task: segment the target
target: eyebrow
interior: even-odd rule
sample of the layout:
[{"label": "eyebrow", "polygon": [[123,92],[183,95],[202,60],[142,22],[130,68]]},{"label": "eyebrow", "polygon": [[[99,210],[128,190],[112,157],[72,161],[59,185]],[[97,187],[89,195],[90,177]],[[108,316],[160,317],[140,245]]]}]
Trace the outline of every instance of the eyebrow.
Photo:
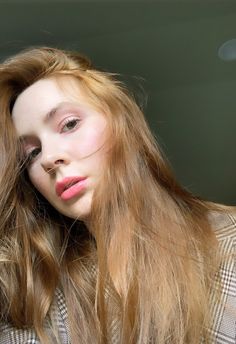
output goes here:
[{"label": "eyebrow", "polygon": [[46,115],[44,119],[45,122],[47,122],[53,118],[57,112],[65,107],[67,106],[65,105],[69,105],[67,103],[63,102],[60,103],[55,107],[50,110]]},{"label": "eyebrow", "polygon": [[[53,119],[54,116],[55,118],[56,113],[64,108],[66,108],[67,105],[70,105],[66,102],[61,102],[56,106],[52,108],[49,112],[47,112],[43,120],[45,122],[47,122]],[[18,140],[19,142],[23,142],[30,136],[26,134],[19,137]]]}]

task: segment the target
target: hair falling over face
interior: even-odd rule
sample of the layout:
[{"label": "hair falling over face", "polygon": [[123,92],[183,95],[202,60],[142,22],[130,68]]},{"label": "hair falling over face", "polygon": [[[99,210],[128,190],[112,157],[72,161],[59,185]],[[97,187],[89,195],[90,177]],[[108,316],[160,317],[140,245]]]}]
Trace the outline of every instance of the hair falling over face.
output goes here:
[{"label": "hair falling over face", "polygon": [[[220,208],[196,198],[178,184],[152,135],[136,102],[114,75],[96,70],[86,58],[76,53],[44,47],[27,50],[11,58],[0,65],[0,109],[0,150],[0,306],[1,318],[20,328],[34,327],[41,343],[51,343],[43,324],[52,313],[52,304],[56,288],[60,288],[65,296],[68,313],[68,321],[72,343],[95,344],[115,343],[114,337],[120,344],[163,344],[169,342],[173,344],[198,344],[207,324],[211,321],[208,302],[209,282],[218,267],[217,242],[208,220],[208,212]],[[56,211],[32,186],[20,158],[21,154],[11,116],[11,111],[17,97],[29,86],[42,78],[74,78],[93,107],[106,114],[109,130],[109,153],[104,164],[102,179],[94,193],[89,230],[82,221],[73,222]]]}]

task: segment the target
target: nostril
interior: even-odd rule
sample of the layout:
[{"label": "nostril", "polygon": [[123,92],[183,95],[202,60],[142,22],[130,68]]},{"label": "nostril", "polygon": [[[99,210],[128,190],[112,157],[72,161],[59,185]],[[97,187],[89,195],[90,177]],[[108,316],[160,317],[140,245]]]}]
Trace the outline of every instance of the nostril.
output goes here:
[{"label": "nostril", "polygon": [[57,164],[62,164],[63,162],[63,160],[61,159],[59,159],[55,161],[55,164],[59,165]]},{"label": "nostril", "polygon": [[52,173],[58,168],[65,163],[65,160],[63,159],[57,159],[55,156],[51,155],[47,155],[43,157],[41,163],[42,168],[44,169],[46,173]]}]

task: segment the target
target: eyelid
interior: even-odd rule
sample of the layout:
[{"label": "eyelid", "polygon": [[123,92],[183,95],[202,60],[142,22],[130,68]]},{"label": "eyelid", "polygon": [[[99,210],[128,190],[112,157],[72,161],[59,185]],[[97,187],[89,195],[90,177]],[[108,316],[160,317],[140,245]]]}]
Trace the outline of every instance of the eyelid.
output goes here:
[{"label": "eyelid", "polygon": [[39,152],[35,157],[31,157],[31,153],[32,154],[34,150],[40,149],[41,152],[41,147],[35,146],[34,148],[33,146],[30,150],[29,148],[27,152],[25,149],[24,154],[24,163],[26,163],[26,165],[30,165],[33,161],[37,159]]},{"label": "eyelid", "polygon": [[[62,132],[66,124],[70,123],[71,121],[76,120],[78,121],[78,124],[81,120],[82,119],[78,116],[74,115],[71,115],[67,117],[63,119],[64,120],[60,122],[59,127],[60,132]],[[77,128],[77,125],[76,126]]]}]

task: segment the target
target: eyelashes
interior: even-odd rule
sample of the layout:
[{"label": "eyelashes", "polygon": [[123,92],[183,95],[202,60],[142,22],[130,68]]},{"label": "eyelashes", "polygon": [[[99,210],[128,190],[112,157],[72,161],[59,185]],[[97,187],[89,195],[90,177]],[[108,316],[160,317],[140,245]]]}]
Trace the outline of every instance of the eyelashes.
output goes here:
[{"label": "eyelashes", "polygon": [[[63,134],[64,133],[72,132],[76,129],[77,129],[80,123],[81,119],[77,117],[73,117],[71,118],[67,118],[60,124],[59,128],[59,132]],[[35,147],[28,151],[27,153],[27,150],[24,154],[24,158],[23,160],[24,166],[28,166],[32,164],[37,158],[41,152],[41,146],[37,147]]]},{"label": "eyelashes", "polygon": [[70,131],[76,128],[77,128],[78,124],[80,123],[80,119],[78,118],[68,118],[62,123],[62,127],[60,131],[61,133],[62,131],[62,133]]},{"label": "eyelashes", "polygon": [[41,148],[39,147],[37,147],[28,152],[24,153],[23,161],[23,165],[26,167],[30,165],[37,157],[40,153],[41,152]]}]

